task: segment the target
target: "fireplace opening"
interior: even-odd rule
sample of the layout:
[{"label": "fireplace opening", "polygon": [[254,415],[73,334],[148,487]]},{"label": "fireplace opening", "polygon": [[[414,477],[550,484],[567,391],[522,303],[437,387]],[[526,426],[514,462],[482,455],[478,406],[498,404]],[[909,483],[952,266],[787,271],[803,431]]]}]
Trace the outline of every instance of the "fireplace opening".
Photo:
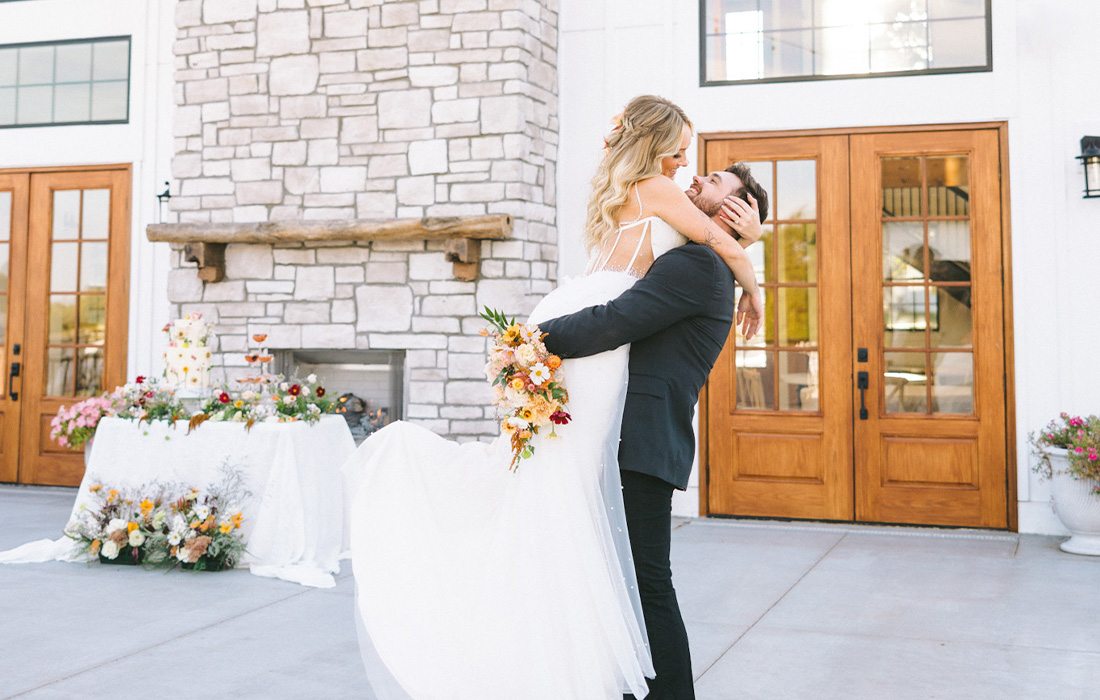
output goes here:
[{"label": "fireplace opening", "polygon": [[357,444],[385,425],[404,416],[404,378],[405,352],[400,350],[283,350],[275,352],[275,371],[285,375],[302,377],[315,374],[330,394],[341,399],[345,410],[343,415]]}]

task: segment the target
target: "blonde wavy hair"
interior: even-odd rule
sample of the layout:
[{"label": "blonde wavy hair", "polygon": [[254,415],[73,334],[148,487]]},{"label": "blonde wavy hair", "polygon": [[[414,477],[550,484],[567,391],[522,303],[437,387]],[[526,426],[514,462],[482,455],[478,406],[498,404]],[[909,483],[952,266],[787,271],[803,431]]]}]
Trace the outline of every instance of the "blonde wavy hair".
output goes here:
[{"label": "blonde wavy hair", "polygon": [[692,124],[683,110],[671,101],[658,96],[644,95],[632,99],[616,120],[616,126],[605,140],[605,154],[592,181],[592,193],[588,202],[585,232],[585,247],[590,252],[601,247],[617,227],[617,215],[628,199],[631,186],[641,180],[661,174],[661,159],[678,154],[684,125],[692,129]]}]

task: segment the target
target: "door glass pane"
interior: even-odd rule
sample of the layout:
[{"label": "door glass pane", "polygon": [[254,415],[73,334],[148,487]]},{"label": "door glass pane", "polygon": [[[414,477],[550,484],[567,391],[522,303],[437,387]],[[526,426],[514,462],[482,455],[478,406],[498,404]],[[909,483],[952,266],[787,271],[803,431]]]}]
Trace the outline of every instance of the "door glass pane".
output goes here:
[{"label": "door glass pane", "polygon": [[9,249],[10,243],[0,243],[0,293],[7,293],[7,286],[9,274]]},{"label": "door glass pane", "polygon": [[778,161],[776,192],[774,193],[777,207],[777,219],[783,220],[798,219],[815,219],[817,194],[816,187],[816,161],[812,160]]},{"label": "door glass pane", "polygon": [[79,342],[83,344],[98,344],[104,342],[106,333],[105,319],[106,313],[106,295],[93,295],[81,295],[79,302]]},{"label": "door glass pane", "polygon": [[6,331],[8,315],[8,297],[6,295],[0,295],[0,359],[4,357],[3,346],[6,345]]},{"label": "door glass pane", "polygon": [[51,235],[54,240],[73,239],[78,237],[80,213],[80,198],[81,192],[77,190],[56,190],[53,196],[53,217]]},{"label": "door glass pane", "polygon": [[55,292],[77,292],[77,266],[79,243],[53,243],[52,248],[50,276],[51,280],[50,291]]},{"label": "door glass pane", "polygon": [[81,84],[68,84],[56,85],[54,89],[54,113],[53,122],[83,122],[89,120],[90,110],[90,86],[86,83]]},{"label": "door glass pane", "polygon": [[920,158],[884,158],[881,162],[882,171],[883,217],[916,217],[921,215],[922,211]]},{"label": "door glass pane", "polygon": [[931,316],[931,336],[930,341],[932,347],[971,347],[973,343],[973,324],[971,304],[972,299],[970,287],[933,287],[931,291],[934,304],[933,312]]},{"label": "door glass pane", "polygon": [[924,231],[922,222],[884,222],[882,226],[883,246],[883,279],[887,281],[901,281],[920,280],[924,278]]},{"label": "door glass pane", "polygon": [[85,347],[78,350],[79,365],[76,380],[76,395],[86,395],[99,393],[102,389],[103,361],[103,349],[99,347]]},{"label": "door glass pane", "polygon": [[11,206],[12,208],[12,192],[4,191],[0,193],[0,240],[8,240],[10,236],[10,231],[12,215]]},{"label": "door glass pane", "polygon": [[929,216],[969,216],[969,193],[968,160],[966,156],[933,157],[926,158]]},{"label": "door glass pane", "polygon": [[107,243],[82,243],[81,251],[80,291],[104,291],[106,287],[108,262]]},{"label": "door glass pane", "polygon": [[818,339],[817,326],[818,313],[817,302],[817,290],[813,288],[780,287],[778,291],[778,315],[779,345],[787,346],[808,344],[815,345]]},{"label": "door glass pane", "polygon": [[819,372],[818,355],[817,351],[803,352],[786,352],[782,351],[778,354],[779,362],[779,409],[784,410],[819,411]]},{"label": "door glass pane", "polygon": [[46,375],[46,396],[70,396],[74,385],[75,365],[75,351],[71,348],[49,348]]},{"label": "door glass pane", "polygon": [[736,354],[736,401],[738,409],[761,410],[775,410],[774,391],[774,370],[776,359],[776,353],[771,351],[757,350],[739,350]]},{"label": "door glass pane", "polygon": [[816,224],[787,224],[779,227],[778,251],[779,249],[778,272],[780,282],[817,282],[817,261]]},{"label": "door glass pane", "polygon": [[933,403],[932,412],[958,414],[973,414],[973,358],[971,353],[931,353],[933,375],[932,398]]},{"label": "door glass pane", "polygon": [[759,284],[775,281],[772,269],[775,265],[774,260],[774,228],[771,224],[762,226],[763,234],[760,240],[755,244],[748,247],[745,252],[752,263]]},{"label": "door glass pane", "polygon": [[83,214],[81,236],[86,239],[91,238],[107,238],[109,233],[110,213],[110,189],[92,189],[83,191]]},{"label": "door glass pane", "polygon": [[[765,316],[759,332],[751,340],[745,340],[738,330],[736,341],[738,347],[763,347],[767,345],[775,346],[776,342],[776,326],[777,304],[775,288],[764,288],[763,293]],[[741,289],[739,286],[735,292],[736,301],[740,301]]]},{"label": "door glass pane", "polygon": [[920,353],[886,352],[885,356],[884,387],[886,413],[927,413],[926,387],[927,383],[926,354]]},{"label": "door glass pane", "polygon": [[971,276],[970,221],[928,221],[930,277],[933,281],[956,282],[970,282]]},{"label": "door glass pane", "polygon": [[77,295],[51,295],[50,300],[49,323],[49,343],[58,344],[74,343],[76,339],[76,311]]},{"label": "door glass pane", "polygon": [[883,312],[884,346],[888,348],[925,347],[925,330],[927,321],[925,311],[925,290],[923,286],[884,287]]}]

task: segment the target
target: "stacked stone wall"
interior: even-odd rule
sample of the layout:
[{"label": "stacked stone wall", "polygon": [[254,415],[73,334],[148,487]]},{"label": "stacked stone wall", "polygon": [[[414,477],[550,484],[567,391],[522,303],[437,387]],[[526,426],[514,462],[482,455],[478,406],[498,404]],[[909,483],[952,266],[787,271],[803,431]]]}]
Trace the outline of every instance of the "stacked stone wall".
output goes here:
[{"label": "stacked stone wall", "polygon": [[407,241],[365,244],[307,242],[280,246],[231,244],[226,249],[226,280],[204,285],[176,249],[168,290],[174,313],[201,310],[217,324],[217,365],[228,380],[244,369],[243,355],[252,333],[267,333],[272,348],[405,349],[408,369],[407,416],[447,436],[472,437],[496,434],[482,372],[485,348],[476,311],[485,304],[521,315],[554,285],[557,258],[554,189],[557,136],[556,71],[556,3],[552,0],[429,0],[409,2],[370,0],[183,0],[177,4],[175,149],[172,209],[181,222],[231,222],[511,214],[515,223],[512,240],[483,243],[479,278],[472,282],[455,281],[441,242]]}]

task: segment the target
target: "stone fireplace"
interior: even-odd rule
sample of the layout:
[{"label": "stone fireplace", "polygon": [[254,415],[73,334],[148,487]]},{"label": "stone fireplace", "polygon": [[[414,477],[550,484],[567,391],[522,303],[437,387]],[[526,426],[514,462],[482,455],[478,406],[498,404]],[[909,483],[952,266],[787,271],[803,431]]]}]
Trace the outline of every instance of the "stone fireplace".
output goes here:
[{"label": "stone fireplace", "polygon": [[230,380],[248,371],[243,356],[253,333],[268,333],[267,347],[301,363],[328,358],[370,360],[393,352],[402,355],[401,414],[451,438],[474,439],[498,432],[482,370],[485,361],[479,309],[486,305],[521,315],[553,287],[556,274],[555,173],[557,126],[555,84],[556,4],[550,0],[430,0],[415,2],[368,0],[182,0],[177,4],[175,148],[171,206],[176,221],[150,227],[150,239],[170,242],[173,249],[168,293],[173,315],[199,310],[216,325],[215,378]]}]

